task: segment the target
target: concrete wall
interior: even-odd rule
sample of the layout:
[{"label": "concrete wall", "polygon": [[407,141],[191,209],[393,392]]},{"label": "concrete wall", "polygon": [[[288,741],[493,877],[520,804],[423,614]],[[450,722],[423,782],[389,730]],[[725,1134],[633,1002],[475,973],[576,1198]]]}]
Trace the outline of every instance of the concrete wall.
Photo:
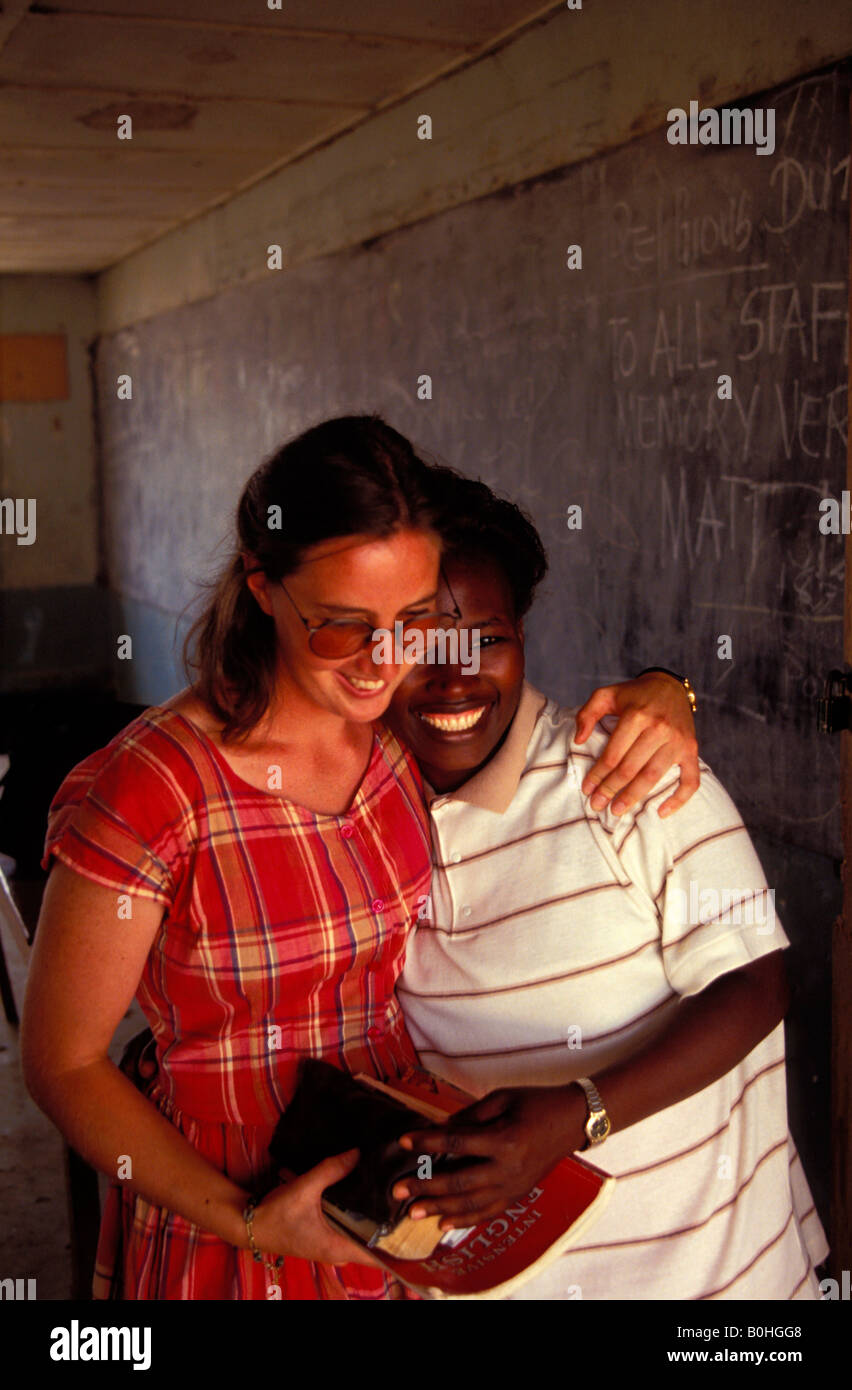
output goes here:
[{"label": "concrete wall", "polygon": [[99,679],[104,670],[103,650],[106,589],[95,587],[99,566],[98,515],[99,511],[93,397],[88,354],[96,333],[96,296],[94,282],[82,278],[55,276],[0,276],[0,334],[62,334],[67,341],[68,399],[7,401],[0,404],[0,496],[36,500],[36,538],[32,544],[18,545],[16,536],[0,535],[0,691],[27,689],[55,681]]}]

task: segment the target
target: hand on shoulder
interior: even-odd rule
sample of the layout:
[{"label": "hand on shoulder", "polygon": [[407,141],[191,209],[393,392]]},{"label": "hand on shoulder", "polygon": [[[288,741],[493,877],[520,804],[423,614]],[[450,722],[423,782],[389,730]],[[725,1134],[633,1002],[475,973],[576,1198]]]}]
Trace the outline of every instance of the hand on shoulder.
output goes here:
[{"label": "hand on shoulder", "polygon": [[584,778],[581,790],[591,798],[592,809],[599,811],[610,805],[615,817],[632,808],[654,789],[668,770],[680,767],[677,789],[658,807],[658,815],[664,818],[679,810],[693,795],[701,782],[693,713],[683,685],[670,675],[654,672],[631,681],[597,689],[577,713],[576,744],[584,744],[603,715],[617,716],[615,729]]}]

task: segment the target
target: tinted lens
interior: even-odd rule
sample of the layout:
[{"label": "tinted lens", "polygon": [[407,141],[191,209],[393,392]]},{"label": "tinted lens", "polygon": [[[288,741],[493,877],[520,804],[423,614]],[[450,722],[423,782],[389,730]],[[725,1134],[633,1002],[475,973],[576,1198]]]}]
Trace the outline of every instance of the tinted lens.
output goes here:
[{"label": "tinted lens", "polygon": [[[333,621],[324,624],[310,634],[309,644],[314,654],[327,659],[337,659],[354,654],[372,640],[374,629],[365,622],[353,622]],[[456,621],[453,616],[441,613],[434,613],[403,622],[402,635],[403,642],[409,632],[419,631],[426,635],[430,629],[443,628],[448,629],[453,627]]]},{"label": "tinted lens", "polygon": [[372,637],[373,628],[365,622],[332,622],[323,625],[311,634],[309,644],[314,654],[327,659],[335,659],[354,654]]}]

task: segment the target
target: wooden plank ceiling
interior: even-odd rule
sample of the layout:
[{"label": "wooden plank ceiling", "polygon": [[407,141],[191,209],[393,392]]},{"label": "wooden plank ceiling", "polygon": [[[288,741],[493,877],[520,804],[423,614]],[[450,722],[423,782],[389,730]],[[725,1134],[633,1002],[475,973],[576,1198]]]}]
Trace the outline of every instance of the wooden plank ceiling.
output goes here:
[{"label": "wooden plank ceiling", "polygon": [[[282,9],[271,9],[268,0],[53,0],[48,4],[5,0],[0,9],[0,272],[96,273],[363,120],[494,47],[556,6],[537,0],[282,0]],[[132,140],[118,139],[118,116],[132,116]]]}]

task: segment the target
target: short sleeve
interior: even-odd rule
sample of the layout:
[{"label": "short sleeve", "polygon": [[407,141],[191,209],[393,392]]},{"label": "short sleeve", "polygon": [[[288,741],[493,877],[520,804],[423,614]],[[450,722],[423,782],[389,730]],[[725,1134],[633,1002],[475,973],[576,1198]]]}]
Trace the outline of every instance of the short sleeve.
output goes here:
[{"label": "short sleeve", "polygon": [[177,880],[186,857],[186,827],[189,821],[186,800],[169,768],[151,745],[155,741],[143,733],[130,734],[137,726],[132,724],[117,741],[80,762],[63,781],[50,807],[42,867],[49,868],[53,856],[93,882],[170,906],[174,899]]},{"label": "short sleeve", "polygon": [[775,912],[775,893],[768,885],[760,862],[734,802],[708,767],[702,763],[700,788],[680,811],[662,820],[656,811],[676,785],[680,769],[672,768],[635,813],[615,818],[607,809],[600,817],[625,872],[652,902],[659,918],[664,971],[673,989],[683,996],[698,993],[721,975],[743,967],[765,955],[790,945]]}]

